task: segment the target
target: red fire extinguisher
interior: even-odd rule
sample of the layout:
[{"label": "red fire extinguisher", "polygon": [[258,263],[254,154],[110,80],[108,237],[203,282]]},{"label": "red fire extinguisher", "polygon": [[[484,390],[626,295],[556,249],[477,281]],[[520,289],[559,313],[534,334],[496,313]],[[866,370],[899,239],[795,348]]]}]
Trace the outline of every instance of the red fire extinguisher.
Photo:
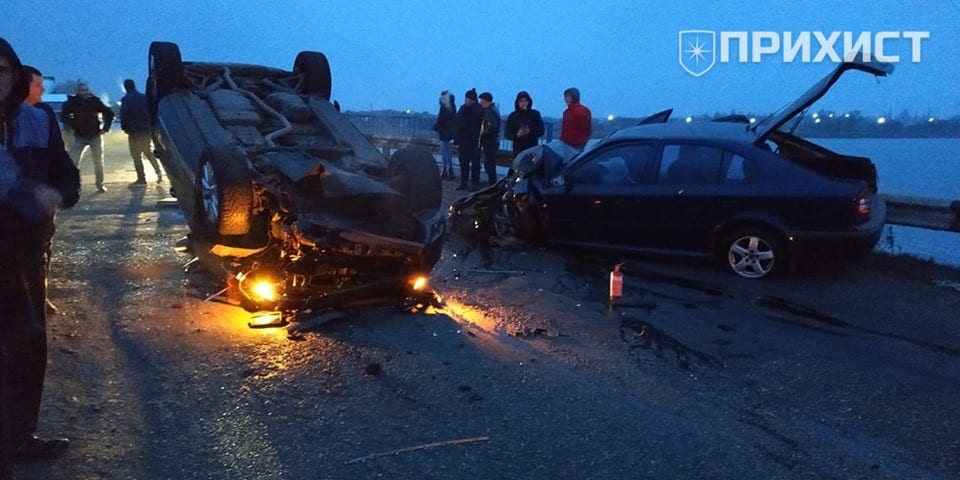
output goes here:
[{"label": "red fire extinguisher", "polygon": [[614,300],[622,297],[623,287],[623,275],[621,269],[623,264],[621,263],[615,265],[610,274],[609,293],[610,300]]}]

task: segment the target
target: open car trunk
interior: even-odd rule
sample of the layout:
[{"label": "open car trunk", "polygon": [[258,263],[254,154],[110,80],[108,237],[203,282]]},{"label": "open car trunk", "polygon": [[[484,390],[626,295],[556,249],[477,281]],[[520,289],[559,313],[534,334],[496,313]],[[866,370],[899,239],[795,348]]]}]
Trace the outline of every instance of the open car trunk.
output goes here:
[{"label": "open car trunk", "polygon": [[878,187],[878,179],[876,167],[869,158],[843,155],[832,151],[794,135],[778,131],[773,131],[768,135],[768,140],[776,144],[778,153],[783,157],[814,171],[830,177],[846,179],[861,180],[865,182],[872,193],[877,193]]}]

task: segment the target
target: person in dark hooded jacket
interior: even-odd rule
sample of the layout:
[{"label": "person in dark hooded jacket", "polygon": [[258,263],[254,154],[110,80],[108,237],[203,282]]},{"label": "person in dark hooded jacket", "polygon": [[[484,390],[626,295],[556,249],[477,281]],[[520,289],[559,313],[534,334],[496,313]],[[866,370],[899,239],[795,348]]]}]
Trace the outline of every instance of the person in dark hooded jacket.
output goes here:
[{"label": "person in dark hooded jacket", "polygon": [[70,207],[78,201],[80,188],[80,174],[59,142],[51,141],[49,116],[43,110],[23,103],[29,89],[29,78],[15,52],[6,40],[0,38],[0,226],[0,303],[4,310],[0,318],[0,479],[10,478],[10,465],[13,460],[46,459],[63,452],[68,445],[67,439],[43,439],[35,436],[45,372],[47,348],[45,307],[46,253],[54,230],[53,218],[56,207]]},{"label": "person in dark hooded jacket", "polygon": [[479,105],[476,89],[470,89],[465,94],[464,102],[457,113],[456,143],[460,160],[461,174],[460,183],[456,190],[467,190],[469,181],[471,188],[479,188],[480,164],[480,134],[483,117],[483,113]]},{"label": "person in dark hooded jacket", "polygon": [[438,134],[441,146],[440,151],[443,165],[441,177],[448,180],[453,180],[457,177],[454,173],[452,159],[453,154],[452,147],[452,143],[456,134],[457,122],[457,111],[454,95],[445,89],[440,95],[439,100],[439,111],[435,122],[433,128]]},{"label": "person in dark hooded jacket", "polygon": [[533,108],[533,100],[526,91],[521,91],[516,95],[515,110],[508,116],[505,127],[505,137],[512,141],[512,149],[514,156],[521,151],[538,144],[540,138],[544,133],[544,126],[541,113]]},{"label": "person in dark hooded jacket", "polygon": [[496,181],[497,177],[496,170],[496,156],[499,151],[499,138],[501,121],[499,112],[496,106],[493,102],[493,95],[489,92],[485,92],[479,95],[481,110],[483,112],[479,142],[482,149],[483,166],[488,178],[488,184],[493,185]]}]

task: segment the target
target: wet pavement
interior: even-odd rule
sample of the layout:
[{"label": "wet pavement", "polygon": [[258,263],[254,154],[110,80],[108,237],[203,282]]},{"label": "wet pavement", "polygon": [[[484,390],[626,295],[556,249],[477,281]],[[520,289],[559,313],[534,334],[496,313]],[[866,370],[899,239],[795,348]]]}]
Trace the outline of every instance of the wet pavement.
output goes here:
[{"label": "wet pavement", "polygon": [[[128,189],[134,171],[115,143],[108,143],[107,193],[84,193],[77,208],[59,214],[49,291],[62,312],[50,319],[50,363],[41,430],[73,438],[71,450],[56,463],[19,466],[20,478],[71,479],[118,478],[763,478],[960,478],[960,329],[954,312],[960,311],[957,272],[875,257],[862,264],[759,281],[744,280],[701,264],[521,246],[489,247],[452,235],[431,279],[445,306],[412,314],[391,304],[342,312],[343,317],[289,336],[288,329],[249,329],[247,312],[206,298],[221,288],[214,276],[182,269],[189,258],[174,251],[174,243],[188,231],[179,210],[156,206],[166,195],[165,185]],[[608,302],[607,275],[618,262],[624,262],[624,298]],[[461,194],[445,181],[445,202]]]}]

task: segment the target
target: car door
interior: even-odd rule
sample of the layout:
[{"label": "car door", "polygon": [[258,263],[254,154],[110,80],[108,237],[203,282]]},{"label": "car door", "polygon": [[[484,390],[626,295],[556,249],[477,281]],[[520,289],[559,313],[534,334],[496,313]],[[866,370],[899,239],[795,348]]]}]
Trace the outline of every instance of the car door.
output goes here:
[{"label": "car door", "polygon": [[730,154],[724,149],[714,145],[699,143],[664,142],[657,167],[655,184],[645,189],[642,195],[637,197],[637,208],[650,212],[642,218],[651,223],[639,227],[640,231],[648,232],[647,244],[652,248],[677,252],[702,253],[707,251],[713,231],[731,201],[737,200],[729,197],[729,188],[722,185],[724,161]]},{"label": "car door", "polygon": [[593,151],[565,171],[563,185],[557,186],[545,197],[546,210],[545,221],[548,236],[553,243],[615,247],[633,246],[643,234],[637,229],[650,223],[642,218],[646,213],[637,209],[636,197],[652,180],[657,148],[656,142],[631,141],[623,142]]}]

